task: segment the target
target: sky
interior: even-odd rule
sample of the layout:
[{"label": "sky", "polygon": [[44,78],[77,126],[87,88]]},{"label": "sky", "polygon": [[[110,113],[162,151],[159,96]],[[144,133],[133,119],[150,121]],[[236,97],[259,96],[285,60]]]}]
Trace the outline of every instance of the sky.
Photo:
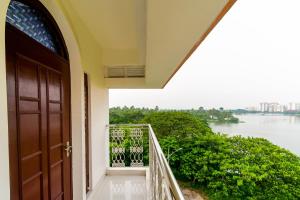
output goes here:
[{"label": "sky", "polygon": [[118,106],[155,107],[176,109],[206,107],[204,108],[223,107],[227,109],[244,108],[252,106],[258,106],[260,102],[277,102],[285,105],[291,102],[300,102],[300,0],[238,0],[236,3],[171,80],[164,89],[146,90],[128,90],[110,89],[110,107]]}]

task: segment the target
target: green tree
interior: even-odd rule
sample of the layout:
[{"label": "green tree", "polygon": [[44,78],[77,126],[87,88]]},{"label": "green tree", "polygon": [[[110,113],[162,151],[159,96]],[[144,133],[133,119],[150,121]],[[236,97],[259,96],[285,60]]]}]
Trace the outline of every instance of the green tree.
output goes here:
[{"label": "green tree", "polygon": [[198,118],[189,113],[176,111],[161,111],[159,112],[153,112],[146,115],[143,121],[150,124],[159,138],[166,136],[175,136],[181,139],[188,137],[193,137],[197,135],[201,135],[209,133],[213,133],[212,132],[208,125],[205,121]]},{"label": "green tree", "polygon": [[266,139],[256,138],[247,138],[239,136],[232,137],[222,134],[213,133],[208,125],[207,121],[214,117],[218,121],[233,121],[237,119],[233,117],[232,113],[224,110],[222,111],[214,109],[208,110],[200,109],[196,110],[168,111],[164,111],[157,109],[142,109],[131,107],[131,108],[126,107],[122,108],[112,108],[110,111],[110,123],[150,123],[158,137],[161,147],[166,154],[169,149],[171,153],[182,147],[182,150],[174,153],[170,159],[170,165],[177,179],[190,182],[191,186],[199,188],[205,191],[211,200],[282,200],[296,200],[300,199],[300,158],[288,151],[273,144]]}]

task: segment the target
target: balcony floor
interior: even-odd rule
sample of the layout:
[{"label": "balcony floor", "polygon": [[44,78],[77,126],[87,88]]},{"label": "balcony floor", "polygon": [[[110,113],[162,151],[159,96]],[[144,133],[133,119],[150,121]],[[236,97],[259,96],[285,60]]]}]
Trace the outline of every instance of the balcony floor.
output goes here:
[{"label": "balcony floor", "polygon": [[100,188],[98,188],[95,194],[91,199],[92,200],[142,200],[146,200],[146,177],[144,176],[106,176],[104,180],[104,182]]}]

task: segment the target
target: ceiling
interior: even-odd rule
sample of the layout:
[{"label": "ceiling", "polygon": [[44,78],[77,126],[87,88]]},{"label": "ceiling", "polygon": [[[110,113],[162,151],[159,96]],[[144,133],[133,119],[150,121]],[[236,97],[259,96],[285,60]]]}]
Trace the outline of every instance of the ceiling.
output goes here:
[{"label": "ceiling", "polygon": [[[138,0],[61,0],[61,3],[68,12],[71,21],[78,37],[83,38],[83,34],[89,33],[89,37],[93,38],[101,50],[101,57],[103,66],[145,66],[145,77],[138,80],[125,78],[121,78],[107,79],[106,83],[109,88],[162,88],[174,74],[195,48],[204,39],[207,34],[226,12],[234,2],[234,0]],[[76,26],[82,26],[81,29]]]}]

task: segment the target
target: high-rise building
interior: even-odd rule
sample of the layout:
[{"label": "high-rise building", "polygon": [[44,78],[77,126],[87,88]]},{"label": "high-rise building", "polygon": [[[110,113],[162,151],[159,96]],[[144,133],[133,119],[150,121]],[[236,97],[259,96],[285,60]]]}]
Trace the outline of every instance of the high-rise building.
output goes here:
[{"label": "high-rise building", "polygon": [[279,111],[277,112],[286,112],[287,110],[287,106],[285,105],[280,105],[279,107]]},{"label": "high-rise building", "polygon": [[291,111],[300,111],[300,103],[296,103],[292,102],[290,104],[289,102],[288,110]]},{"label": "high-rise building", "polygon": [[[274,103],[262,102],[264,103],[260,103],[260,111],[263,112],[285,112],[287,109],[288,108],[284,105],[278,104],[280,103],[272,102]],[[300,106],[299,104],[299,108],[300,110]]]},{"label": "high-rise building", "polygon": [[279,112],[279,105],[280,107],[279,103],[269,103],[269,107],[268,112]]},{"label": "high-rise building", "polygon": [[263,112],[268,112],[268,103],[264,102],[262,103],[260,103],[260,111]]},{"label": "high-rise building", "polygon": [[300,111],[300,103],[295,103],[295,111]]},{"label": "high-rise building", "polygon": [[295,103],[291,103],[293,102],[289,103],[289,105],[288,110],[291,111],[295,111]]}]

